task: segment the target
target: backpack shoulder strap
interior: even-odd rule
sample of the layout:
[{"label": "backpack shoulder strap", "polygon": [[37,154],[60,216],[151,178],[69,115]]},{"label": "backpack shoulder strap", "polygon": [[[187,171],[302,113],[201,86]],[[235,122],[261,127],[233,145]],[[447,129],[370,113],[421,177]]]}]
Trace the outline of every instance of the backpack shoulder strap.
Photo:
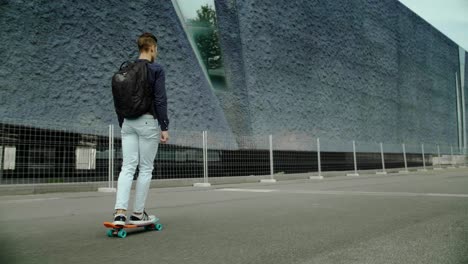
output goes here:
[{"label": "backpack shoulder strap", "polygon": [[129,61],[125,61],[120,65],[119,70],[121,70],[126,67],[127,67],[132,64],[136,62],[137,61],[133,61],[127,60]]}]

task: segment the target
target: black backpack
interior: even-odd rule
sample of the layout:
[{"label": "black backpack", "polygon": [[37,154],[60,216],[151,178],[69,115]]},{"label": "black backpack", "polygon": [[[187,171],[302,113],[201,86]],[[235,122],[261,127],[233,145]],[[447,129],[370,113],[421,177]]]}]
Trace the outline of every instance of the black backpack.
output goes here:
[{"label": "black backpack", "polygon": [[151,88],[149,84],[148,77],[147,62],[143,61],[138,61],[136,62],[124,62],[120,67],[119,71],[115,73],[112,79],[112,91],[114,102],[114,104],[117,114],[125,118],[136,118],[148,112],[152,104]]}]

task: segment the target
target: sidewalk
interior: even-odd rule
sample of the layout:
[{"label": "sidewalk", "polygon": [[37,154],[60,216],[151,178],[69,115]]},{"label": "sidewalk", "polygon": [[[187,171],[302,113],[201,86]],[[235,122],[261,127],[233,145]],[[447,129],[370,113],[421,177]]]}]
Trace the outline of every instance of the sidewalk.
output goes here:
[{"label": "sidewalk", "polygon": [[178,263],[202,264],[209,263],[322,263],[466,263],[468,242],[468,169],[458,169],[406,175],[391,174],[356,177],[334,177],[321,180],[304,180],[282,181],[275,184],[254,183],[219,185],[209,188],[198,188],[188,187],[151,189],[147,209],[159,217],[165,228],[162,232],[138,232],[131,230],[125,239],[107,237],[102,222],[111,220],[114,194],[93,192],[73,193],[51,193],[36,195],[6,196],[0,197],[0,235],[3,257],[0,263]]},{"label": "sidewalk", "polygon": [[[24,195],[50,193],[75,192],[89,192],[96,191],[102,187],[108,187],[109,182],[99,182],[55,183],[18,184],[0,184],[0,196],[13,195]],[[224,177],[219,177],[209,178],[209,182],[216,185],[223,184],[258,183],[262,179],[269,179],[271,175],[265,175],[261,176],[246,176]],[[152,188],[185,187],[191,186],[195,183],[204,181],[200,178],[184,179],[175,179],[164,179],[152,180],[151,187]],[[274,178],[279,181],[285,181],[303,179],[309,179],[310,176],[317,176],[316,172],[312,173],[288,174],[278,173],[274,174]],[[325,171],[320,174],[325,178],[342,176],[355,172],[353,171]],[[375,175],[379,170],[360,170],[359,173],[361,177],[371,175]],[[408,170],[413,174],[419,174],[422,167],[413,167]],[[386,169],[387,173],[392,174],[400,174],[401,168],[397,169]],[[433,171],[432,167],[427,167],[429,173]],[[117,181],[116,179],[114,182],[114,187],[116,187]],[[32,182],[29,180],[25,180],[25,182]]]}]

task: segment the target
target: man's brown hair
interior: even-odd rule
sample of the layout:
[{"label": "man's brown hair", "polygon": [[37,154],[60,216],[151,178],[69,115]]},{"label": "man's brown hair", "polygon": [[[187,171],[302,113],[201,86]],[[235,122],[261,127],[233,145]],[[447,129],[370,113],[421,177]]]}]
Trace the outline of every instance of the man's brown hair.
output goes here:
[{"label": "man's brown hair", "polygon": [[153,34],[149,33],[144,33],[138,38],[137,43],[140,53],[141,51],[145,51],[145,52],[149,51],[150,47],[154,45],[155,47],[157,44],[157,39]]}]

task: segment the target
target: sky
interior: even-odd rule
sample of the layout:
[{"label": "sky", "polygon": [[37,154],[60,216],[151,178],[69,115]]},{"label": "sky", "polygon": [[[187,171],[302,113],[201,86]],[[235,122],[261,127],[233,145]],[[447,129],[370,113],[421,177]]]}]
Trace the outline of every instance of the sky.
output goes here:
[{"label": "sky", "polygon": [[468,51],[468,0],[398,0],[451,39],[465,50]]},{"label": "sky", "polygon": [[[468,0],[398,0],[447,36],[456,43],[467,51],[468,51]],[[214,0],[177,0],[182,12],[186,18],[192,18],[196,16],[196,10],[202,5],[208,4],[214,7]]]}]

